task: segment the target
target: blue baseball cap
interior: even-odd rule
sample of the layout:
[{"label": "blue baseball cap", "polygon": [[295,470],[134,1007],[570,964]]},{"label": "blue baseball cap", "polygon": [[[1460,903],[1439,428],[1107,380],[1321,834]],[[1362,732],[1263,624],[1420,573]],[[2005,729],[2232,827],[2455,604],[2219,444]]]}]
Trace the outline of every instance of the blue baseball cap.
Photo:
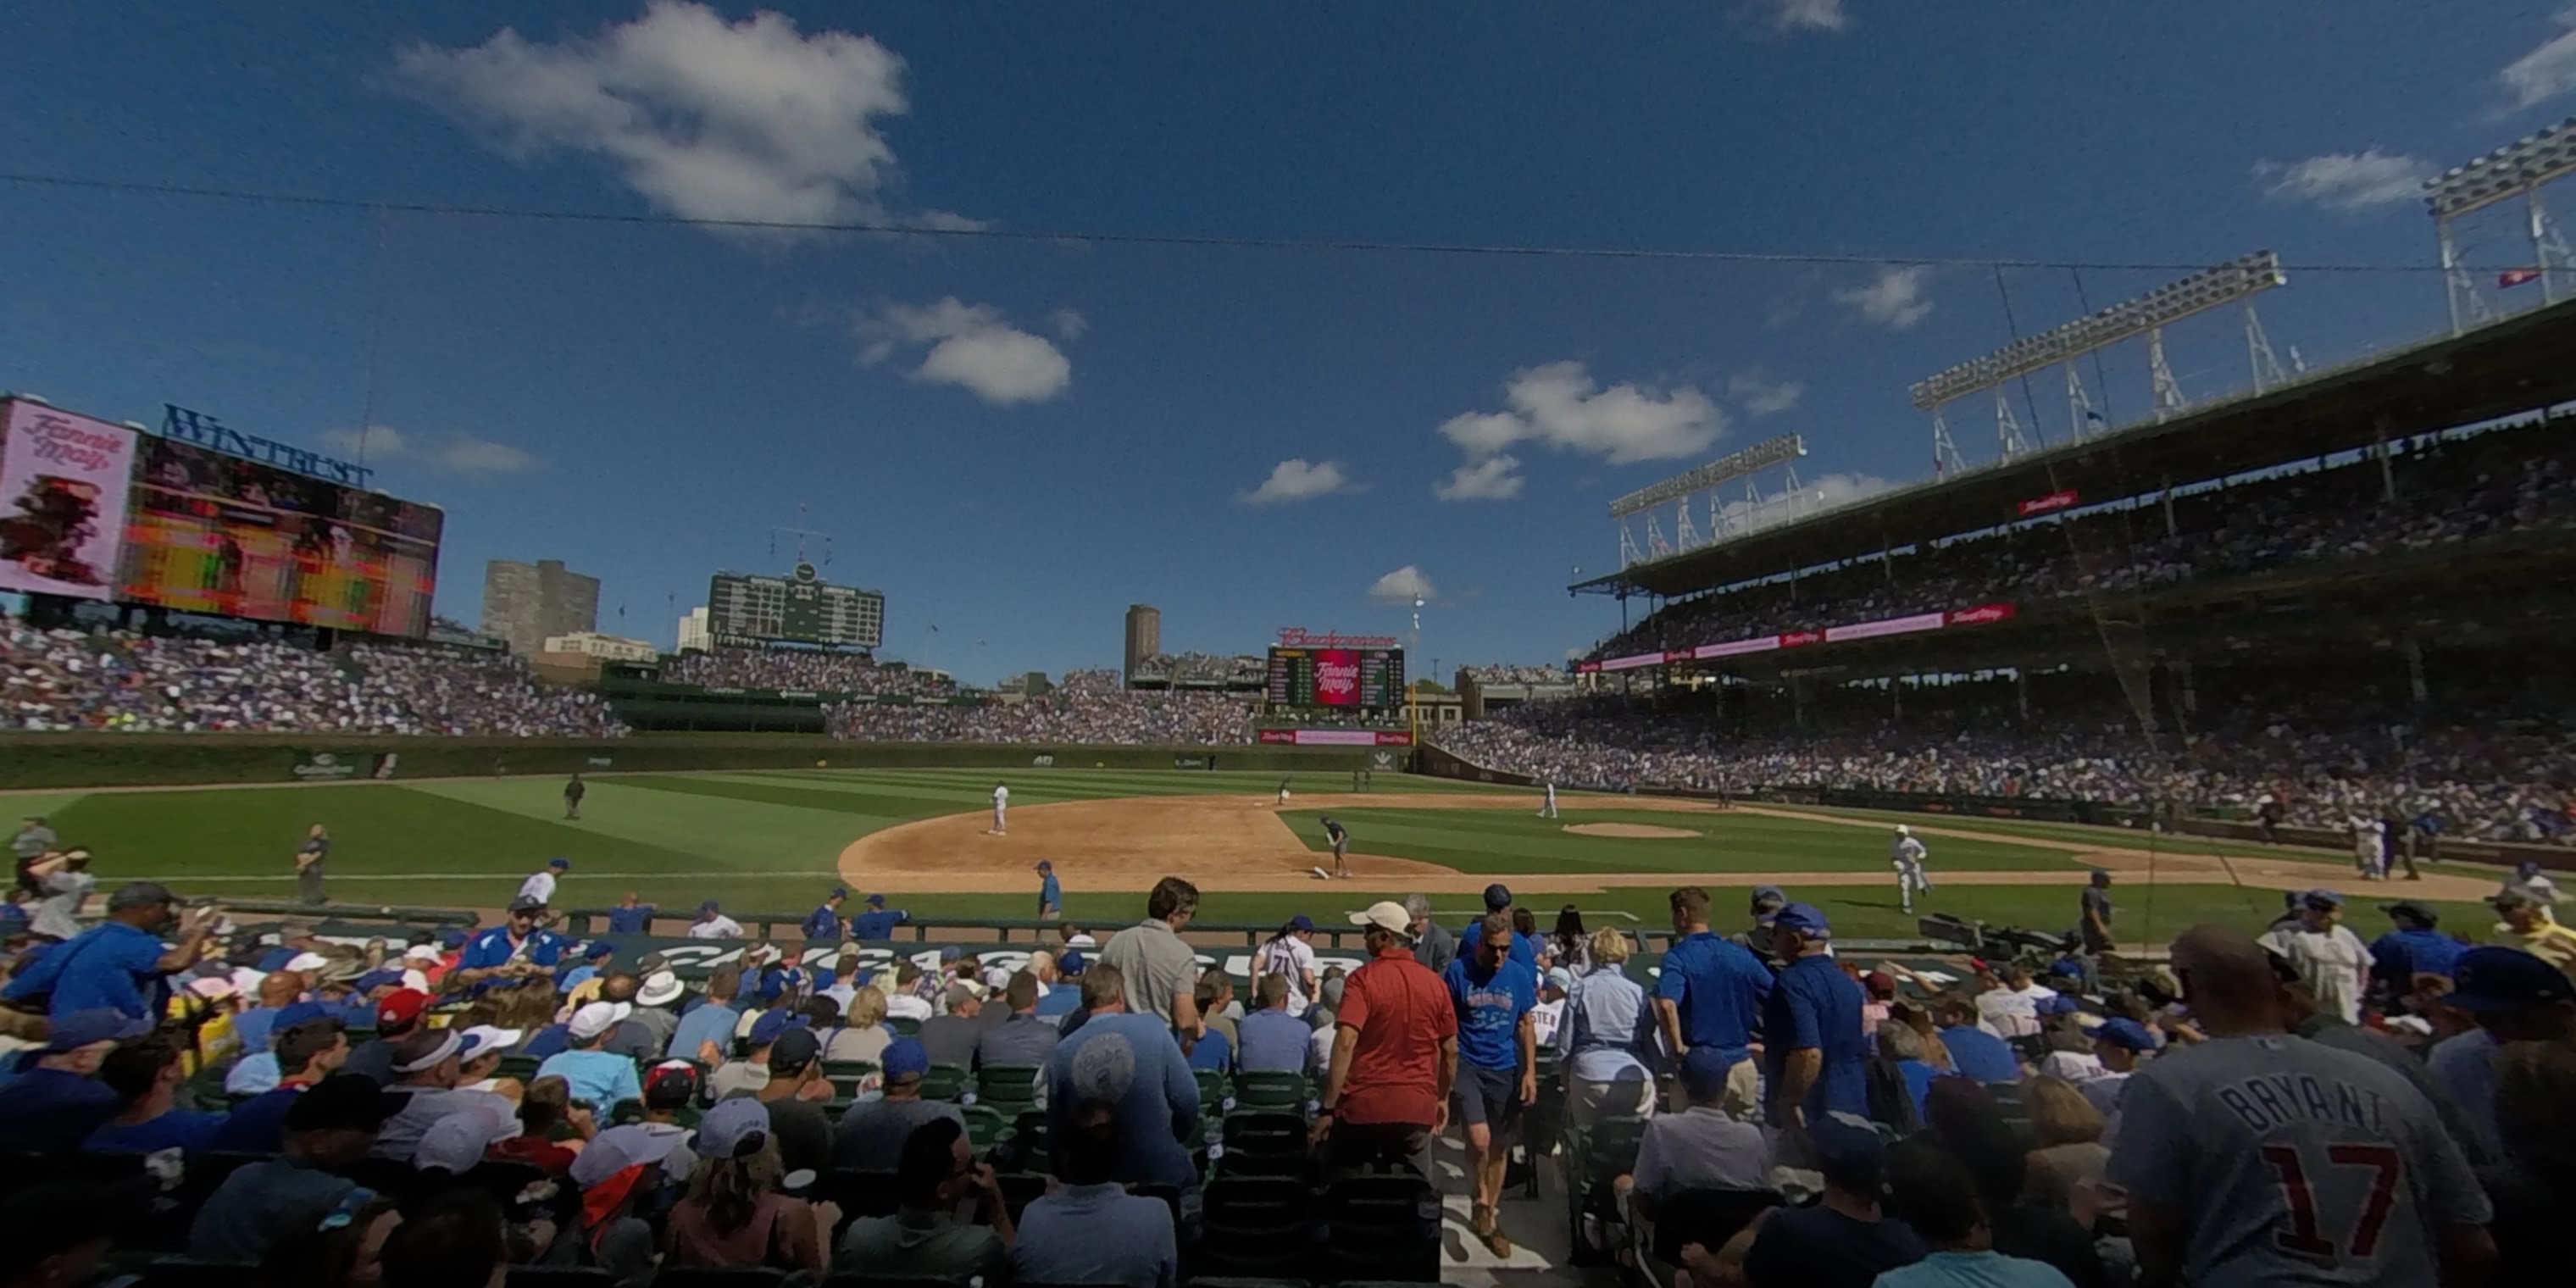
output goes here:
[{"label": "blue baseball cap", "polygon": [[884,1048],[880,1060],[882,1072],[888,1081],[926,1074],[931,1062],[925,1048],[915,1039],[908,1037],[898,1037]]},{"label": "blue baseball cap", "polygon": [[2142,1053],[2155,1050],[2158,1045],[2153,1034],[2136,1021],[2124,1018],[2112,1018],[2087,1028],[2086,1032],[2095,1040],[2105,1042],[2133,1053]]},{"label": "blue baseball cap", "polygon": [[462,948],[471,938],[470,932],[463,930],[449,930],[442,933],[440,938],[443,946],[451,950]]},{"label": "blue baseball cap", "polygon": [[1500,883],[1489,884],[1483,892],[1484,905],[1489,910],[1499,910],[1510,907],[1512,903],[1512,895],[1507,886]]},{"label": "blue baseball cap", "polygon": [[568,859],[558,856],[549,860],[548,867],[555,870],[568,871],[572,865]]},{"label": "blue baseball cap", "polygon": [[313,1021],[332,1018],[332,1009],[319,1002],[296,1002],[279,1009],[272,1026],[272,1032],[279,1032],[295,1026]]},{"label": "blue baseball cap", "polygon": [[716,912],[720,910],[719,902],[711,898],[702,902],[699,909],[700,913]]},{"label": "blue baseball cap", "polygon": [[1691,1048],[1682,1059],[1679,1079],[1685,1091],[1695,1102],[1712,1101],[1724,1092],[1729,1076],[1736,1062],[1715,1046],[1702,1045]]},{"label": "blue baseball cap", "polygon": [[2576,1001],[2576,983],[2548,961],[2522,949],[2487,945],[2463,952],[2453,967],[2454,990],[2440,1000],[2470,1012],[2499,1012]]},{"label": "blue baseball cap", "polygon": [[748,1034],[749,1040],[753,1046],[768,1046],[791,1025],[792,1018],[786,1010],[766,1011],[755,1020]]},{"label": "blue baseball cap", "polygon": [[606,941],[594,941],[589,944],[584,953],[585,960],[601,960],[611,957],[617,950],[613,943]]},{"label": "blue baseball cap", "polygon": [[1815,939],[1826,939],[1831,937],[1830,923],[1822,912],[1810,904],[1800,903],[1789,903],[1782,906],[1773,917],[1773,925],[1777,928],[1791,931]]},{"label": "blue baseball cap", "polygon": [[847,897],[849,892],[845,887],[836,886],[831,892],[829,897],[838,899]]},{"label": "blue baseball cap", "polygon": [[1052,871],[1052,864],[1051,860],[1041,859],[1034,866],[1035,870],[1041,872],[1048,872]]},{"label": "blue baseball cap", "polygon": [[881,894],[870,894],[864,902],[869,906],[883,908],[887,902],[885,896]]},{"label": "blue baseball cap", "polygon": [[1308,915],[1300,913],[1292,917],[1288,924],[1291,931],[1314,931],[1316,925]]},{"label": "blue baseball cap", "polygon": [[1062,953],[1058,960],[1059,974],[1069,977],[1081,975],[1086,965],[1085,958],[1079,950],[1069,949]]},{"label": "blue baseball cap", "polygon": [[96,1008],[71,1013],[53,1018],[47,1051],[51,1053],[69,1052],[101,1042],[120,1041],[141,1035],[151,1030],[150,1022],[107,1008]]}]

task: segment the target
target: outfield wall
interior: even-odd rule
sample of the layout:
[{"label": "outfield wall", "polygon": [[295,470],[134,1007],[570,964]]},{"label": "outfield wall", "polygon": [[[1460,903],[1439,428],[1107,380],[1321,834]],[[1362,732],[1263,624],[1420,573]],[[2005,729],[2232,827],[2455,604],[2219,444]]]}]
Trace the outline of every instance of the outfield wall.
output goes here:
[{"label": "outfield wall", "polygon": [[1228,770],[1346,774],[1363,766],[1396,773],[1409,761],[1409,749],[1399,749],[1382,765],[1373,749],[1272,746],[1169,747],[852,742],[817,736],[672,734],[594,740],[246,734],[0,733],[0,789],[273,783],[381,778],[392,779],[591,773],[808,768],[1068,768]]}]

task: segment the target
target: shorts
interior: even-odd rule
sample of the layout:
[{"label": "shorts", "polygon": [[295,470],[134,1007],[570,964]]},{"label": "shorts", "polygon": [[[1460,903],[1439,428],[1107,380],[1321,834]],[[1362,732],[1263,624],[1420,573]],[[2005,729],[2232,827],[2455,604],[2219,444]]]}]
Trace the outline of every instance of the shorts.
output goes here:
[{"label": "shorts", "polygon": [[1517,1070],[1495,1070],[1463,1065],[1453,1089],[1454,1115],[1462,1125],[1484,1124],[1506,1130],[1518,1121],[1522,1107],[1519,1093],[1521,1078]]},{"label": "shorts", "polygon": [[1388,1123],[1347,1123],[1336,1120],[1324,1142],[1324,1167],[1333,1174],[1356,1173],[1383,1166],[1400,1165],[1430,1177],[1430,1129],[1428,1124]]}]

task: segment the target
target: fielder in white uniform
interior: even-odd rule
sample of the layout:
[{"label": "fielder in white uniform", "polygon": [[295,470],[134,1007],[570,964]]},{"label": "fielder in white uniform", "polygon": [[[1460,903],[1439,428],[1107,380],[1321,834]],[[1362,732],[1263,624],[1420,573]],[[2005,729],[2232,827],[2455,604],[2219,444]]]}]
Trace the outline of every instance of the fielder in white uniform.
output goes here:
[{"label": "fielder in white uniform", "polygon": [[524,880],[518,892],[518,898],[534,899],[540,904],[551,905],[560,875],[569,869],[569,861],[560,857],[550,860],[548,867],[532,874]]},{"label": "fielder in white uniform", "polygon": [[2383,826],[2377,819],[2355,816],[2348,819],[2348,827],[2352,835],[2357,872],[2365,879],[2381,880],[2386,878],[2386,857],[2383,842]]},{"label": "fielder in white uniform", "polygon": [[1006,835],[1006,816],[1009,794],[1007,786],[997,782],[992,794],[993,820],[991,835]]},{"label": "fielder in white uniform", "polygon": [[1558,817],[1558,806],[1556,789],[1552,781],[1544,784],[1544,803],[1537,817],[1553,819]]},{"label": "fielder in white uniform", "polygon": [[1914,897],[1918,890],[1928,896],[1933,888],[1923,865],[1929,851],[1920,841],[1912,836],[1908,825],[1898,824],[1895,829],[1891,847],[1891,861],[1899,880],[1902,910],[1910,914]]}]

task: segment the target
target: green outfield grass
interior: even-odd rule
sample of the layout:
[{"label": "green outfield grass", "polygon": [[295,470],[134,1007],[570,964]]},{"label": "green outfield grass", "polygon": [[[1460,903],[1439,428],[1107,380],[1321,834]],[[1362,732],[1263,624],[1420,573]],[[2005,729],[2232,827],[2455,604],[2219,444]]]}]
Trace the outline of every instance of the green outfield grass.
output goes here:
[{"label": "green outfield grass", "polygon": [[[524,875],[558,854],[574,862],[559,903],[605,906],[630,889],[669,909],[715,896],[736,912],[802,913],[838,880],[837,858],[853,839],[898,823],[988,808],[991,770],[811,770],[601,776],[592,780],[582,822],[563,821],[558,778],[510,778],[129,792],[48,792],[9,797],[0,810],[47,814],[67,842],[92,847],[106,881],[155,876],[188,893],[280,898],[293,891],[291,856],[308,825],[320,821],[334,834],[330,891],[336,901],[458,907],[497,907]],[[1742,813],[1683,813],[1639,809],[1622,797],[1565,794],[1561,819],[1536,819],[1531,791],[1384,774],[1367,802],[1334,809],[1362,853],[1402,856],[1504,880],[1535,873],[1657,874],[1657,880],[1579,899],[1596,920],[1663,926],[1669,889],[1704,874],[1774,871],[1884,872],[1885,838],[1868,829]],[[1278,788],[1282,774],[1058,769],[1007,770],[1014,805],[1206,793],[1263,796]],[[2119,893],[2124,939],[2212,919],[2259,926],[2279,907],[2273,894],[2212,884],[2124,888]],[[2075,922],[2075,886],[1948,886],[1923,906],[1995,923],[2060,929]],[[1209,921],[1278,922],[1298,912],[1333,918],[1406,890],[1319,884],[1313,892],[1210,893],[1201,915]],[[1889,883],[1800,890],[1848,935],[1883,936],[1912,931]],[[1934,871],[2070,871],[2065,851],[1936,837]],[[1017,917],[1033,912],[1034,879],[1023,889],[902,897],[916,915]],[[1142,915],[1138,894],[1085,890],[1078,864],[1063,871],[1068,917],[1112,926]],[[2143,835],[2070,825],[1955,820],[1962,827],[2081,845],[2139,845]],[[1701,837],[1653,840],[1572,836],[1561,829],[1576,822],[1624,822],[1690,828]],[[1474,792],[1530,801],[1532,809],[1466,810],[1405,807],[1406,796]],[[1311,848],[1323,849],[1319,809],[1301,803],[1282,817]],[[1348,792],[1348,775],[1307,772],[1290,777],[1299,794]],[[1433,896],[1445,921],[1474,913],[1471,896]],[[1721,923],[1741,920],[1740,890],[1718,890]],[[2447,919],[2464,930],[2484,927],[2476,908],[2453,905]],[[2355,926],[2376,934],[2377,912],[2357,902]],[[1550,910],[1565,900],[1533,893],[1525,903]]]}]

